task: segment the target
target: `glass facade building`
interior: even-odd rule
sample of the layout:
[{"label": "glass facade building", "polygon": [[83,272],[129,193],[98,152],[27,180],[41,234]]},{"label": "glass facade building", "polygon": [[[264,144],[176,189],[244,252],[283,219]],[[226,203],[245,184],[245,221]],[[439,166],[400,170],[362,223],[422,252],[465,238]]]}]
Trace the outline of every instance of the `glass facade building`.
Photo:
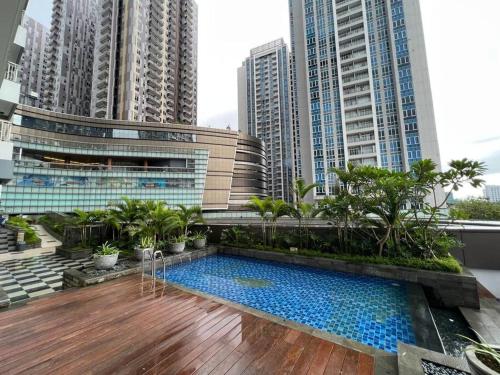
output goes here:
[{"label": "glass facade building", "polygon": [[268,187],[269,195],[276,199],[283,199],[290,202],[293,198],[292,189],[294,175],[290,110],[291,109],[289,79],[289,51],[282,38],[253,49],[238,72],[239,118],[239,130],[261,139],[266,145],[268,169]]},{"label": "glass facade building", "polygon": [[13,122],[11,139],[14,144],[14,179],[4,187],[0,209],[8,214],[38,214],[48,212],[70,212],[77,208],[86,211],[103,208],[125,196],[136,199],[165,201],[171,206],[182,204],[188,206],[200,205],[206,210],[224,210],[237,208],[241,201],[246,203],[250,195],[266,195],[266,176],[265,153],[262,142],[250,136],[239,137],[236,132],[207,129],[188,126],[159,124],[140,127],[136,124],[63,115],[28,107],[21,107],[13,117]]},{"label": "glass facade building", "polygon": [[295,144],[302,157],[301,175],[309,182],[319,183],[315,197],[333,194],[336,183],[332,168],[346,168],[348,163],[355,165],[374,165],[397,171],[407,171],[414,162],[426,158],[432,159],[440,166],[440,161],[419,4],[417,0],[289,0],[292,42],[292,54],[291,61],[294,90],[293,97],[293,120],[294,132],[299,134],[300,144]]}]

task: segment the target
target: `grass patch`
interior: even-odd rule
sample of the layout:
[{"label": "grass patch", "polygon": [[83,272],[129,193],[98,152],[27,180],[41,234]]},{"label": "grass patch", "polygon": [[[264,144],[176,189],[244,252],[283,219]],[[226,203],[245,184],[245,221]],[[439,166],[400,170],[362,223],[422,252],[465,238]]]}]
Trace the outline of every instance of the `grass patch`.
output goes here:
[{"label": "grass patch", "polygon": [[313,250],[300,250],[296,253],[292,253],[287,249],[282,249],[259,246],[248,247],[248,245],[236,244],[228,244],[226,245],[241,248],[252,248],[257,250],[281,253],[291,255],[295,254],[312,258],[318,257],[344,261],[356,264],[363,264],[386,265],[399,266],[417,269],[453,273],[462,273],[462,267],[454,257],[447,257],[435,259],[405,258],[393,258],[373,256],[367,256],[344,254],[325,253]]},{"label": "grass patch", "polygon": [[28,221],[22,217],[16,216],[18,217],[11,217],[7,222],[7,224],[22,230],[25,234],[25,239],[26,244],[31,245],[40,244],[41,240],[36,233],[34,229],[30,227]]}]

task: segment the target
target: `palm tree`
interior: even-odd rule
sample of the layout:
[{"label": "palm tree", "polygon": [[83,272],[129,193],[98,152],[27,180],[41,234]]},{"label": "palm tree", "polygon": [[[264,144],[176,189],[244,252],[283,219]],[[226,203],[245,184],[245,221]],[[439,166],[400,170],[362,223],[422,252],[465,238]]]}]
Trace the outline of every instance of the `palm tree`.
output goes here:
[{"label": "palm tree", "polygon": [[255,212],[259,215],[261,219],[262,233],[263,244],[266,245],[267,243],[267,232],[266,225],[269,218],[268,215],[270,208],[272,204],[272,198],[268,197],[262,199],[256,196],[252,196],[246,206],[248,208]]},{"label": "palm tree", "polygon": [[315,183],[313,184],[306,184],[306,182],[302,179],[294,180],[293,189],[295,201],[298,204],[302,203],[309,192],[310,192],[315,188],[319,186],[319,185]]},{"label": "palm tree", "polygon": [[170,209],[167,206],[163,201],[148,201],[143,203],[144,210],[144,214],[137,218],[129,227],[128,231],[132,237],[152,238],[154,243],[155,244],[166,239],[174,232],[182,228],[182,223],[177,212]]},{"label": "palm tree", "polygon": [[312,204],[304,202],[306,196],[315,188],[319,186],[318,184],[307,184],[303,179],[299,179],[294,181],[293,187],[294,197],[294,203],[290,206],[290,210],[291,216],[298,220],[299,224],[299,238],[300,246],[302,249],[303,241],[303,223],[304,219],[313,214],[317,215],[316,208]]},{"label": "palm tree", "polygon": [[178,205],[179,209],[177,212],[181,225],[181,230],[185,236],[188,236],[189,231],[190,227],[196,224],[200,224],[204,223],[202,208],[199,206],[195,206],[188,208],[183,205]]},{"label": "palm tree", "polygon": [[131,199],[127,197],[122,197],[122,200],[120,202],[112,204],[108,214],[112,215],[119,224],[118,232],[121,237],[135,221],[141,218],[147,211],[147,201],[145,204],[143,201],[136,199]]},{"label": "palm tree", "polygon": [[276,234],[277,220],[281,217],[288,215],[290,210],[289,205],[283,200],[276,200],[271,202],[269,208],[270,217],[271,225],[271,240],[274,246],[276,239]]},{"label": "palm tree", "polygon": [[74,212],[76,216],[75,223],[80,229],[81,233],[81,244],[84,248],[87,244],[87,240],[89,236],[88,229],[90,224],[91,225],[94,221],[93,217],[91,214],[80,209],[75,209]]}]

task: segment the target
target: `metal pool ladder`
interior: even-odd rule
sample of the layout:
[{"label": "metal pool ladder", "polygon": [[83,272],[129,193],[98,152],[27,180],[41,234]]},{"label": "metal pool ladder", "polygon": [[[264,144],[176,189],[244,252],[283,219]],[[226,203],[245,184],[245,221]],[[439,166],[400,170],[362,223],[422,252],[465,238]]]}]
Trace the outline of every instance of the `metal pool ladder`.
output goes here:
[{"label": "metal pool ladder", "polygon": [[143,251],[142,266],[142,278],[144,279],[145,270],[146,256],[147,255],[151,264],[151,276],[153,280],[153,288],[155,287],[156,281],[156,261],[157,259],[161,259],[163,263],[163,280],[165,281],[166,264],[166,260],[164,256],[163,255],[162,251],[158,250],[153,253],[148,249],[144,249]]}]

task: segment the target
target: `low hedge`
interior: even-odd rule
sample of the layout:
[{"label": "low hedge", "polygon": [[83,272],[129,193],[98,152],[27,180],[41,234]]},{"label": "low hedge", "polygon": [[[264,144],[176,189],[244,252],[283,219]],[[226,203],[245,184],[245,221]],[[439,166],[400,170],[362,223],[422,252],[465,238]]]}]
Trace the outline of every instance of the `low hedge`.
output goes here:
[{"label": "low hedge", "polygon": [[17,216],[18,217],[11,217],[7,222],[7,224],[19,229],[25,233],[24,241],[25,239],[26,244],[31,245],[40,244],[41,240],[38,236],[33,228],[31,228],[27,220],[21,217]]},{"label": "low hedge", "polygon": [[[462,273],[462,267],[456,259],[450,256],[449,257],[434,259],[406,258],[393,258],[374,256],[366,256],[346,254],[326,253],[314,250],[300,250],[295,254],[307,257],[320,257],[344,261],[356,264],[367,264],[386,265],[399,266],[417,269],[453,273]],[[259,245],[251,247],[257,250],[275,252],[289,254],[293,254],[287,249],[283,249],[267,247]],[[249,245],[235,244],[228,244],[225,245],[241,248],[249,248]]]}]

